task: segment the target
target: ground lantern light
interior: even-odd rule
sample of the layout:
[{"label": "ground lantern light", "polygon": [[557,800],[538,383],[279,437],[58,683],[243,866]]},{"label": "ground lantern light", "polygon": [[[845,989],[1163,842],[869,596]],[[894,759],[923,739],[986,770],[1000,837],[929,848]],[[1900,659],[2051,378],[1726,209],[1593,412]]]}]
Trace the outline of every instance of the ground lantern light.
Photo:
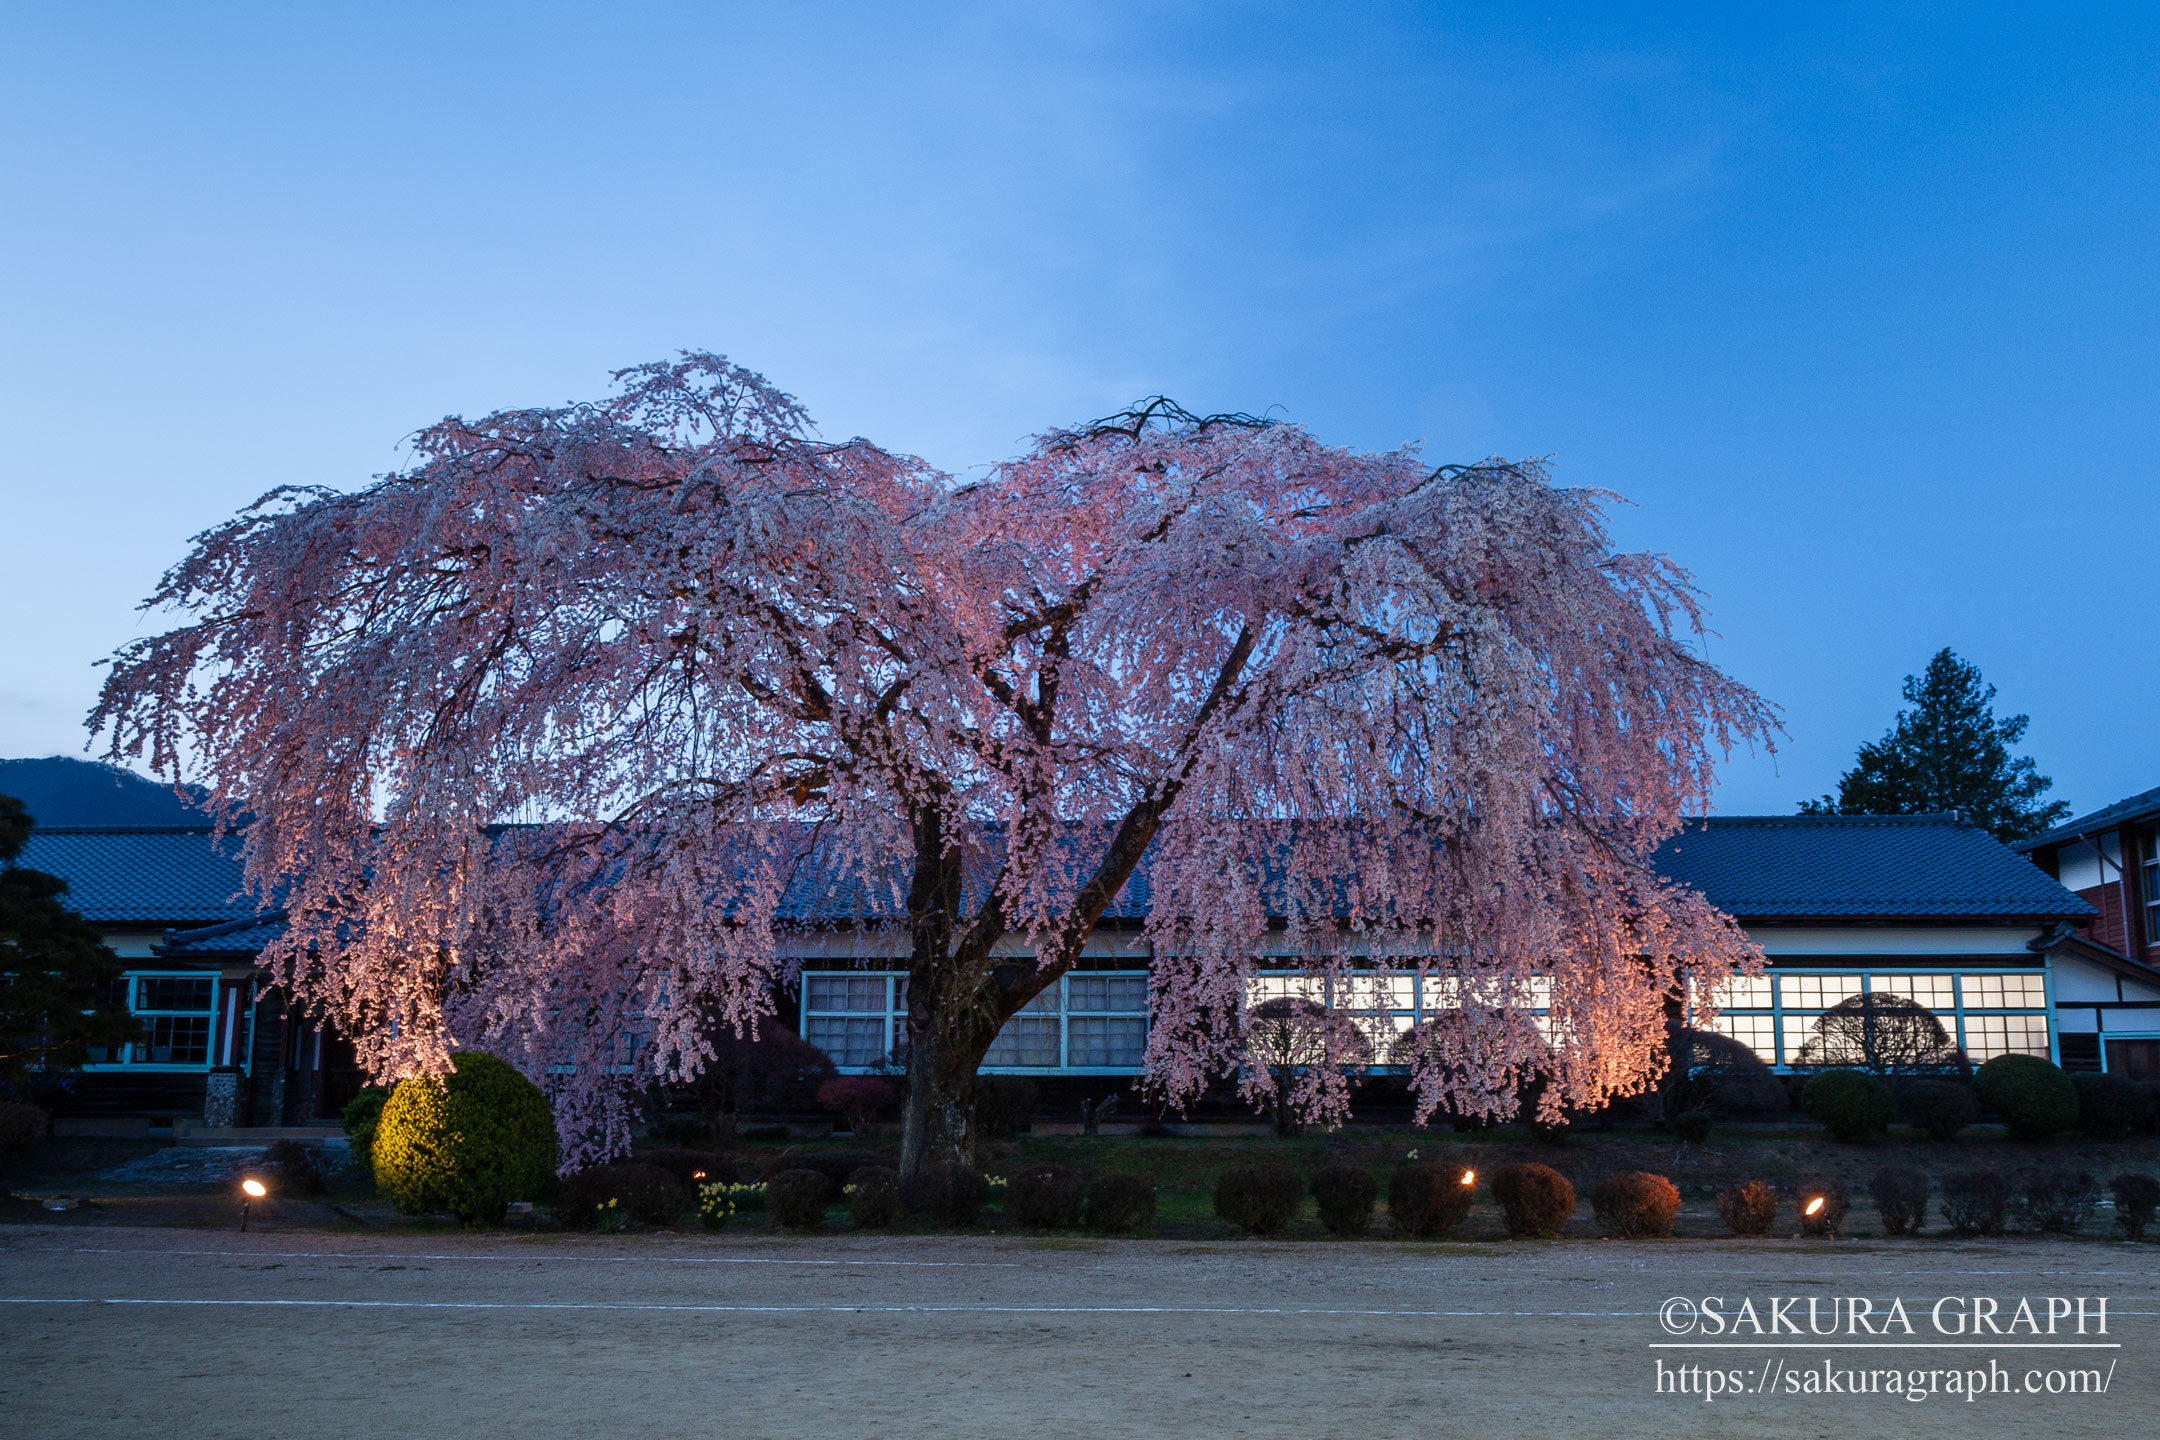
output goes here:
[{"label": "ground lantern light", "polygon": [[1816,1196],[1808,1202],[1804,1209],[1804,1214],[1809,1217],[1814,1217],[1821,1212],[1826,1202],[1826,1197]]},{"label": "ground lantern light", "polygon": [[240,1229],[245,1232],[248,1226],[250,1208],[253,1201],[267,1196],[267,1189],[261,1181],[252,1177],[243,1180],[241,1186],[243,1194]]},{"label": "ground lantern light", "polygon": [[1474,1188],[1476,1177],[1475,1169],[1465,1169],[1460,1176],[1460,1184],[1467,1188]]}]

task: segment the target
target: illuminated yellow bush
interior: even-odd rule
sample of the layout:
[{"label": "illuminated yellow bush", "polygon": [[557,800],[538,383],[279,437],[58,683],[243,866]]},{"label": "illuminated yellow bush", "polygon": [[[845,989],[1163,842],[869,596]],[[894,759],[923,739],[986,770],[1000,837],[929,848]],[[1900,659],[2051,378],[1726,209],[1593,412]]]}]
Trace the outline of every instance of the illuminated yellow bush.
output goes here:
[{"label": "illuminated yellow bush", "polygon": [[550,1108],[541,1091],[506,1061],[480,1052],[457,1055],[453,1074],[445,1082],[426,1076],[401,1081],[384,1107],[373,1140],[372,1154],[377,1187],[404,1213],[450,1212],[468,1223],[497,1223],[511,1201],[539,1199],[552,1184],[559,1144]]}]

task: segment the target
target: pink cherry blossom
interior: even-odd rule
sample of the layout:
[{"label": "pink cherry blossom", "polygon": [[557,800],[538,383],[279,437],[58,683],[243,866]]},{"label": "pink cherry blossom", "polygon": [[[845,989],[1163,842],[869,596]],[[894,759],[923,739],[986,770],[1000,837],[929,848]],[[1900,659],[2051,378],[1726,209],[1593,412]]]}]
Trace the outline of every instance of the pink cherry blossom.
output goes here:
[{"label": "pink cherry blossom", "polygon": [[[1106,423],[1043,435],[1026,454],[966,484],[862,440],[822,442],[797,402],[716,355],[625,370],[607,401],[444,421],[418,434],[414,465],[351,493],[288,486],[204,535],[146,603],[186,622],[120,651],[93,719],[111,745],[244,811],[248,884],[292,917],[264,962],[300,1002],[335,1018],[379,1078],[441,1070],[457,1046],[496,1050],[551,1086],[571,1161],[621,1148],[636,1087],[699,1069],[713,1021],[754,1028],[796,972],[788,920],[900,932],[910,974],[905,1166],[968,1153],[974,1070],[1003,1021],[1066,971],[1143,859],[1153,976],[1146,1084],[1174,1104],[1240,1067],[1249,982],[1262,949],[1340,983],[1378,965],[1418,971],[1458,1001],[1404,1046],[1421,1108],[1499,1115],[1534,1075],[1548,1117],[1640,1089],[1660,1072],[1666,1002],[1690,976],[1756,970],[1761,959],[1731,919],[1647,867],[1648,852],[1710,798],[1715,762],[1735,744],[1770,742],[1766,705],[1697,654],[1704,619],[1687,576],[1661,557],[1613,553],[1596,492],[1556,488],[1535,461],[1432,469],[1410,450],[1371,454],[1325,445],[1294,424],[1191,415],[1159,400]],[[1297,1102],[1338,1122],[1346,1090],[1317,1076]]]}]

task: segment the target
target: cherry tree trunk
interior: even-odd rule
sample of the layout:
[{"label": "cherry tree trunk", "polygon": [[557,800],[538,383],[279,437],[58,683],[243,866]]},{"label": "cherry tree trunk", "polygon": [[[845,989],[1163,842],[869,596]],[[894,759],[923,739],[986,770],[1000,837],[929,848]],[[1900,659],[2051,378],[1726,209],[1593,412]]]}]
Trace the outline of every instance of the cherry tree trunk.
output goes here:
[{"label": "cherry tree trunk", "polygon": [[958,1164],[972,1166],[976,1163],[973,1119],[976,1071],[989,1045],[973,1043],[950,1034],[944,1026],[934,1024],[910,1035],[901,1161],[901,1177],[910,1180],[935,1164]]}]

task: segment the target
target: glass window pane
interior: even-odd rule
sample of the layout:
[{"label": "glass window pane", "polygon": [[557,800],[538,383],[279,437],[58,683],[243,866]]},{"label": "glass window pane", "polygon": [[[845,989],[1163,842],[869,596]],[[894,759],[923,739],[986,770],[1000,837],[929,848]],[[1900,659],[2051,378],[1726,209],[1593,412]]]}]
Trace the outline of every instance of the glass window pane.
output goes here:
[{"label": "glass window pane", "polygon": [[1959,977],[1963,993],[1963,1005],[1968,1009],[2044,1008],[2046,1002],[2044,976],[2029,974],[1967,974]]},{"label": "glass window pane", "polygon": [[1752,977],[1732,976],[1710,987],[1711,997],[1721,1009],[1769,1009],[1772,1005],[1772,978],[1768,976]]},{"label": "glass window pane", "polygon": [[884,1019],[811,1016],[807,1021],[805,1039],[825,1052],[837,1066],[873,1066],[884,1062],[886,1027]]},{"label": "glass window pane", "polygon": [[1955,1010],[1955,996],[1952,976],[1946,975],[1872,975],[1869,981],[1872,992],[1897,995],[1933,1010],[1947,1013]]},{"label": "glass window pane", "polygon": [[1713,1027],[1715,1032],[1728,1036],[1748,1046],[1766,1063],[1776,1063],[1774,1017],[1769,1015],[1722,1013]]},{"label": "glass window pane", "polygon": [[1783,1007],[1789,1010],[1817,1010],[1826,1009],[1860,993],[1860,978],[1856,975],[1782,975],[1776,977]]},{"label": "glass window pane", "polygon": [[135,1008],[140,1011],[208,1012],[212,1007],[212,989],[214,981],[211,977],[142,976],[138,978]]},{"label": "glass window pane", "polygon": [[1325,1003],[1324,981],[1296,973],[1278,973],[1252,976],[1248,983],[1247,1005],[1252,1006],[1274,999],[1289,997],[1307,998],[1317,1003]]},{"label": "glass window pane", "polygon": [[1048,987],[1020,1009],[1019,1014],[1041,1015],[1045,1014],[1054,1015],[1059,1012],[1059,1000],[1058,987],[1054,984]]},{"label": "glass window pane", "polygon": [[1069,1019],[1069,1064],[1076,1066],[1127,1066],[1136,1068],[1143,1062],[1146,1039],[1145,1019],[1098,1016],[1080,1016]]},{"label": "glass window pane", "polygon": [[1989,1014],[1967,1016],[1965,1020],[1965,1049],[1971,1060],[1978,1064],[2006,1053],[2015,1053],[2046,1057],[2049,1051],[2047,1017],[2043,1015],[2014,1015]]},{"label": "glass window pane", "polygon": [[144,1042],[137,1044],[138,1058],[145,1063],[194,1065],[207,1063],[210,1020],[207,1016],[157,1016],[147,1022]]},{"label": "glass window pane", "polygon": [[1145,1014],[1147,1007],[1147,981],[1145,976],[1108,976],[1076,975],[1068,978],[1068,1011],[1083,1011]]},{"label": "glass window pane", "polygon": [[1820,1017],[1812,1015],[1802,1015],[1786,1014],[1783,1018],[1783,1036],[1785,1063],[1792,1064],[1810,1038],[1816,1035]]},{"label": "glass window pane", "polygon": [[809,1010],[829,1013],[884,1014],[886,1009],[886,979],[882,976],[838,975],[805,975],[806,1005]]},{"label": "glass window pane", "polygon": [[1055,1018],[1016,1017],[1008,1021],[990,1047],[982,1063],[991,1066],[1022,1067],[1056,1067],[1059,1062],[1059,1021]]}]

